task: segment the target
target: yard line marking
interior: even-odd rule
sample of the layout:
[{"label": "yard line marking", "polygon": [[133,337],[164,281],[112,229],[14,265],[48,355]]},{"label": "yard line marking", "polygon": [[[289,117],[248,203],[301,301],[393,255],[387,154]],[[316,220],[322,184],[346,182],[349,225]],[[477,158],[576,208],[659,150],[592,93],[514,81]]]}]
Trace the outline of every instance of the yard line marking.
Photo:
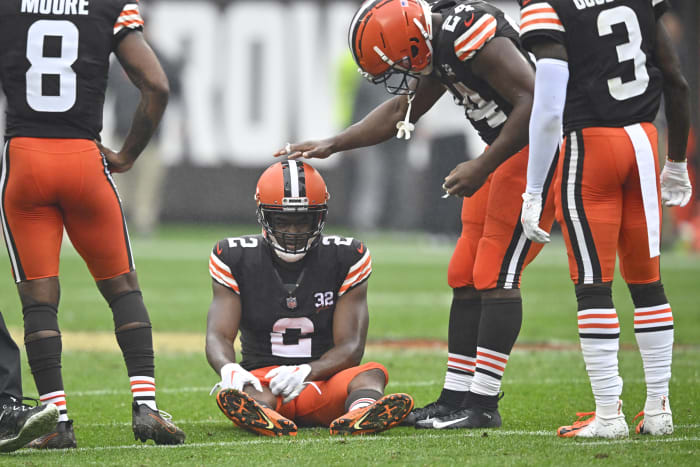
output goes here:
[{"label": "yard line marking", "polygon": [[[300,439],[273,439],[267,438],[224,442],[192,443],[174,446],[152,445],[138,445],[102,446],[87,448],[76,448],[64,454],[68,455],[75,452],[86,452],[134,449],[179,449],[213,447],[225,447],[249,445],[258,445],[283,444],[292,446],[302,444],[369,442],[377,442],[403,440],[435,439],[472,437],[479,438],[483,436],[484,429],[480,429],[473,432],[466,432],[462,430],[457,430],[453,433],[438,434],[424,433],[405,436],[389,436],[339,437]],[[653,442],[658,443],[691,442],[700,441],[700,437],[674,437],[676,438],[605,440],[588,442],[570,442],[562,441],[562,446],[578,448],[589,445],[637,444]],[[520,435],[545,436],[556,437],[553,431],[496,431],[488,431],[489,435],[507,436]],[[20,456],[29,452],[25,450],[10,454]]]},{"label": "yard line marking", "polygon": [[[512,379],[504,381],[504,387],[519,385],[555,385],[559,384],[578,385],[589,385],[589,380],[584,378],[572,379],[560,379],[548,378],[534,381],[523,379]],[[92,397],[96,396],[131,395],[130,391],[128,389],[103,389],[76,391],[65,391],[69,397]],[[387,388],[416,387],[426,387],[443,385],[444,380],[438,380],[402,381],[392,381],[387,384]],[[206,387],[159,388],[158,393],[175,394],[200,392],[208,394],[212,387],[208,386]],[[674,383],[679,384],[696,384],[700,383],[700,378],[693,378],[680,380],[674,377]],[[628,384],[645,384],[645,380],[641,378],[627,378],[623,381]]]}]

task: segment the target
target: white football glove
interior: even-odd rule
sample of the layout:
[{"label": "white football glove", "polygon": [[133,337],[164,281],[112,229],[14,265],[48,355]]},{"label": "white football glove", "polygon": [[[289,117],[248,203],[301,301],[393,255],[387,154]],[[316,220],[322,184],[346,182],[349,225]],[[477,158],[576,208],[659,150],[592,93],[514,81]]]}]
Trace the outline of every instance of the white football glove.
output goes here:
[{"label": "white football glove", "polygon": [[539,227],[542,204],[542,199],[541,194],[526,193],[522,193],[523,202],[521,216],[521,221],[524,233],[529,240],[540,243],[548,243],[550,240],[550,234]]},{"label": "white football glove", "polygon": [[663,168],[660,176],[661,198],[666,206],[677,206],[684,207],[690,200],[692,192],[692,188],[687,171],[687,162],[674,162],[668,159]]},{"label": "white football glove", "polygon": [[280,366],[269,371],[264,377],[270,380],[269,386],[272,393],[276,396],[280,395],[284,397],[283,402],[285,404],[294,399],[301,393],[304,388],[306,378],[311,371],[310,365],[306,364],[295,366]]},{"label": "white football glove", "polygon": [[228,363],[221,368],[220,372],[222,380],[214,386],[210,392],[210,396],[220,389],[235,389],[242,392],[244,387],[247,384],[251,384],[257,391],[262,392],[262,386],[259,380],[252,374],[236,363]]}]

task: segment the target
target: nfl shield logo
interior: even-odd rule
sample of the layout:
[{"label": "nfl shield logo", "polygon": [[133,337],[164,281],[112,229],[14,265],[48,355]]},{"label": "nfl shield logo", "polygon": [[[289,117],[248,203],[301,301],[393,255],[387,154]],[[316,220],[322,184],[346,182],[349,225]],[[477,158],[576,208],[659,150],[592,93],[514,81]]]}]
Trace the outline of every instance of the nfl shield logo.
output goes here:
[{"label": "nfl shield logo", "polygon": [[408,7],[408,3],[407,0],[400,0],[400,5],[403,7]]},{"label": "nfl shield logo", "polygon": [[286,305],[288,309],[296,309],[297,307],[297,301],[296,297],[287,297],[286,300]]}]

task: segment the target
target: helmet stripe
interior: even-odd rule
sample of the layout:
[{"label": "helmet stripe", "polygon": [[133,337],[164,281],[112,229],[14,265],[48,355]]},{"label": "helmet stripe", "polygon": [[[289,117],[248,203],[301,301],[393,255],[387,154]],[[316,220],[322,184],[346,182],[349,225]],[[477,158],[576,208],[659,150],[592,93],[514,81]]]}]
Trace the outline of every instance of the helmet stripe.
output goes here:
[{"label": "helmet stripe", "polygon": [[302,197],[306,197],[306,187],[305,178],[304,163],[293,160],[281,162],[283,174],[284,192],[284,197],[291,197],[295,198]]},{"label": "helmet stripe", "polygon": [[296,161],[292,160],[293,161],[289,161],[290,187],[290,193],[291,197],[299,197],[299,183],[298,170],[298,166]]},{"label": "helmet stripe", "polygon": [[[348,36],[350,49],[357,64],[359,64],[359,58],[356,52],[355,44],[356,44],[358,40],[357,36],[359,32],[360,23],[364,21],[367,17],[366,14],[377,5],[381,3],[387,3],[387,0],[376,0],[372,1],[370,0],[363,3],[352,19]],[[359,42],[363,39],[360,37]],[[356,49],[359,50],[360,46]]]}]

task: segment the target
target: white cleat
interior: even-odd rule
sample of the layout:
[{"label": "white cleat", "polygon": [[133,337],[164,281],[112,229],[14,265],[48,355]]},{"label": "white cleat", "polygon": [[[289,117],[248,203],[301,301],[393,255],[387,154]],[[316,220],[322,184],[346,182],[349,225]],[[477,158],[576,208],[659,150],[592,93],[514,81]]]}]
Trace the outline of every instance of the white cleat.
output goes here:
[{"label": "white cleat", "polygon": [[674,430],[673,425],[672,413],[670,407],[670,403],[665,395],[662,399],[653,401],[647,400],[644,410],[635,417],[635,421],[638,417],[643,416],[643,419],[636,425],[636,433],[656,436],[672,434]]}]

